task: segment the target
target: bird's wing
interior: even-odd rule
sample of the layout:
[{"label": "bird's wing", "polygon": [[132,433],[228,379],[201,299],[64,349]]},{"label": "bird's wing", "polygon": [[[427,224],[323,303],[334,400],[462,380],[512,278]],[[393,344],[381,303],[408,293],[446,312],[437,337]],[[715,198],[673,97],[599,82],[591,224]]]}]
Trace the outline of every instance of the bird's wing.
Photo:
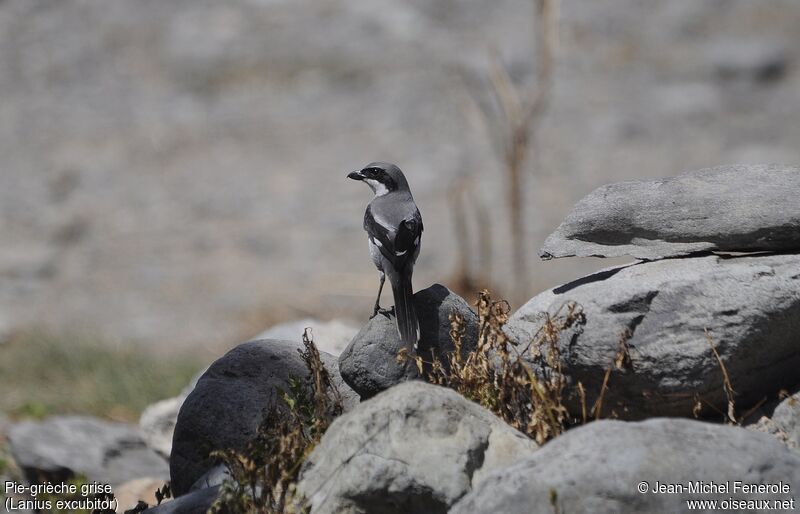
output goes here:
[{"label": "bird's wing", "polygon": [[418,210],[414,209],[412,213],[396,221],[384,219],[373,214],[372,208],[368,207],[365,214],[364,227],[368,234],[379,249],[384,257],[391,262],[395,269],[399,270],[404,268],[409,259],[413,260],[421,241],[421,235],[423,228],[422,220]]}]

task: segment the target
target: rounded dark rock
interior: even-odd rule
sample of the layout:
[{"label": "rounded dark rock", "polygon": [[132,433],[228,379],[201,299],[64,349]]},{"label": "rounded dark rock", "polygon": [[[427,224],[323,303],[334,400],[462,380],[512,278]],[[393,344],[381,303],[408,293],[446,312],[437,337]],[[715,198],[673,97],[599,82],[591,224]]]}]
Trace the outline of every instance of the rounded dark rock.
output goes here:
[{"label": "rounded dark rock", "polygon": [[[217,463],[208,456],[212,451],[226,449],[243,449],[254,436],[266,410],[271,406],[278,405],[278,390],[288,390],[287,383],[290,377],[301,378],[309,375],[299,351],[303,346],[295,342],[272,340],[255,340],[237,346],[211,365],[201,377],[182,405],[175,428],[170,461],[170,472],[173,492],[177,496],[187,493],[195,482]],[[356,403],[356,396],[341,380],[338,374],[335,358],[321,351],[322,360],[342,394],[346,409]]]}]

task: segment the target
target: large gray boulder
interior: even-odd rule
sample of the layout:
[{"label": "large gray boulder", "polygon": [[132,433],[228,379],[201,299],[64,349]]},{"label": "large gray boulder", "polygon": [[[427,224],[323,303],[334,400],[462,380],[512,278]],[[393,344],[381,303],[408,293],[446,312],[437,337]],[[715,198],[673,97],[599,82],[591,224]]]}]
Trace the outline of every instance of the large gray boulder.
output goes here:
[{"label": "large gray boulder", "polygon": [[[362,398],[368,398],[398,383],[419,377],[414,360],[398,362],[397,355],[405,346],[399,338],[394,316],[380,314],[370,319],[339,357],[339,368],[343,378]],[[478,318],[464,299],[439,284],[435,284],[414,294],[413,300],[420,326],[420,338],[418,354],[429,362],[434,354],[441,357],[455,349],[450,336],[451,327],[449,317],[454,312],[463,316],[466,330],[461,351],[466,352],[475,348],[477,341]]]},{"label": "large gray boulder", "polygon": [[[308,371],[298,351],[302,347],[299,343],[275,340],[256,340],[239,345],[212,364],[201,377],[182,405],[174,432],[170,462],[170,471],[173,493],[177,496],[187,493],[194,482],[216,464],[208,455],[214,450],[227,449],[243,449],[254,436],[266,409],[272,405],[280,405],[277,389],[288,390],[287,382],[290,377],[300,378],[308,376]],[[323,362],[343,395],[346,409],[353,406],[359,399],[342,381],[337,373],[336,358],[321,352]]]},{"label": "large gray boulder", "polygon": [[[800,255],[770,255],[739,257],[710,256],[649,262],[608,269],[539,294],[512,315],[506,327],[509,337],[523,343],[529,341],[540,325],[542,312],[554,312],[567,301],[575,301],[583,307],[586,323],[562,334],[559,344],[566,376],[575,386],[579,380],[587,389],[587,403],[590,408],[599,394],[606,371],[615,359],[621,338],[626,338],[631,362],[629,368],[612,371],[604,403],[606,416],[613,410],[622,418],[635,419],[657,415],[691,416],[697,398],[726,412],[722,372],[705,334],[707,329],[729,373],[738,407],[748,407],[765,396],[772,397],[781,389],[796,386],[800,356]],[[580,412],[575,398],[570,403],[573,412]],[[704,409],[703,414],[714,414],[713,410]]]},{"label": "large gray boulder", "polygon": [[[638,423],[604,420],[571,430],[550,442],[521,462],[491,474],[453,507],[450,514],[528,514],[561,512],[568,513],[682,513],[688,511],[687,500],[745,500],[790,501],[800,486],[800,456],[766,435],[735,427],[678,419],[655,419]],[[788,485],[790,493],[747,494],[736,487],[742,484]],[[703,484],[729,488],[716,494],[712,492],[691,492],[688,487]],[[682,484],[683,493],[655,492],[656,487]],[[759,507],[751,506],[747,511],[761,511]],[[715,508],[697,509],[718,512]],[[720,503],[719,511],[726,510]]]},{"label": "large gray boulder", "polygon": [[309,502],[312,514],[336,513],[341,514],[445,513],[453,503],[482,482],[491,471],[508,465],[528,455],[538,447],[535,443],[480,406],[467,400],[452,390],[417,381],[396,386],[363,403],[334,422],[310,456],[302,472],[298,490]]},{"label": "large gray boulder", "polygon": [[10,446],[15,461],[30,482],[39,483],[44,481],[61,482],[77,475],[84,475],[90,480],[117,485],[135,478],[150,477],[167,479],[168,475],[168,466],[164,458],[148,447],[137,428],[126,424],[110,422],[86,416],[59,416],[40,421],[25,421],[12,426],[9,433]]},{"label": "large gray boulder", "polygon": [[800,187],[800,167],[772,165],[733,165],[688,172],[673,178],[659,180],[619,182],[600,187],[581,200],[557,229],[546,240],[539,254],[544,259],[572,256],[591,256],[612,257],[628,255],[642,259],[656,259],[705,251],[800,251],[800,202],[797,197]]}]

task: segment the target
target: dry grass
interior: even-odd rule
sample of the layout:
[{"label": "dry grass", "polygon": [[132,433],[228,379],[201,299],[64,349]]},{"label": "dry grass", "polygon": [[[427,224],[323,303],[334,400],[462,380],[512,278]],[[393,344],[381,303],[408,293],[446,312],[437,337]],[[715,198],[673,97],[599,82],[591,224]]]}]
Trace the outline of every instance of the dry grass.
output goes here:
[{"label": "dry grass", "polygon": [[[630,332],[621,333],[617,350],[606,371],[598,397],[591,409],[587,409],[585,388],[580,382],[575,385],[575,392],[582,401],[579,417],[569,412],[563,402],[568,388],[562,365],[559,341],[564,331],[586,323],[582,308],[574,302],[565,303],[553,314],[543,313],[541,326],[525,346],[513,343],[503,331],[511,309],[506,301],[495,301],[485,289],[479,295],[476,305],[479,317],[478,338],[475,350],[464,353],[465,321],[457,312],[450,315],[453,351],[430,362],[401,350],[397,358],[401,361],[412,359],[423,377],[431,383],[451,388],[466,398],[483,406],[540,444],[558,436],[574,424],[583,424],[602,417],[604,396],[610,386],[612,370],[632,369],[628,343]],[[309,371],[309,378],[290,381],[289,390],[280,394],[282,404],[269,408],[255,438],[243,451],[221,451],[214,453],[228,468],[232,479],[225,482],[210,512],[276,514],[305,509],[302,500],[294,497],[294,489],[301,466],[331,423],[342,411],[341,397],[320,359],[317,349],[306,332],[304,336],[305,351],[302,355]],[[723,373],[723,384],[728,400],[728,421],[736,423],[734,393],[728,372],[708,332],[707,339]],[[552,505],[558,510],[556,493],[550,496]]]},{"label": "dry grass", "polygon": [[[575,324],[585,322],[578,304],[568,303],[553,316],[546,315],[541,328],[526,347],[519,348],[510,342],[503,329],[509,314],[508,302],[493,301],[488,291],[483,290],[476,304],[479,316],[479,333],[476,350],[462,354],[465,327],[463,318],[456,314],[451,315],[451,336],[456,350],[444,356],[444,361],[436,357],[429,363],[418,356],[414,357],[419,370],[429,382],[454,389],[466,398],[476,402],[493,412],[510,425],[526,434],[541,444],[563,432],[569,419],[569,414],[562,401],[567,381],[562,372],[558,341],[560,333]],[[404,351],[397,359],[410,358]]]},{"label": "dry grass", "polygon": [[231,478],[225,481],[210,513],[242,513],[275,514],[291,511],[295,484],[302,464],[318,442],[330,424],[343,410],[342,398],[320,358],[318,351],[307,330],[303,337],[305,349],[301,354],[309,371],[308,378],[290,380],[289,391],[280,391],[282,404],[276,404],[267,410],[255,437],[243,451],[228,450],[215,452],[215,456],[228,468]]}]

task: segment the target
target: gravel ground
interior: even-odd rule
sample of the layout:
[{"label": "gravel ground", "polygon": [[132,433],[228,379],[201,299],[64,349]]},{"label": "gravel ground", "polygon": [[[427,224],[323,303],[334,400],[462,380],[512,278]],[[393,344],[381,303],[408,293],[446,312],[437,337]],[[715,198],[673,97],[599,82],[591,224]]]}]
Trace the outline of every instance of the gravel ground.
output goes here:
[{"label": "gravel ground", "polygon": [[[427,226],[415,281],[417,288],[452,279],[458,259],[450,199],[455,184],[469,177],[475,195],[492,215],[492,283],[503,293],[516,281],[509,269],[503,174],[490,143],[473,101],[487,103],[488,49],[495,48],[518,83],[529,84],[536,73],[531,58],[531,1],[425,0],[237,0],[223,3],[210,0],[3,0],[0,9],[0,242],[0,332],[41,326],[58,331],[88,331],[122,341],[139,341],[160,349],[227,347],[276,321],[300,317],[367,319],[377,283],[360,223],[369,190],[344,179],[347,172],[375,159],[395,161],[406,171]],[[531,269],[528,295],[609,263],[590,259],[539,263],[535,251],[578,199],[605,182],[673,175],[686,170],[734,162],[800,162],[800,75],[795,68],[800,50],[800,5],[796,0],[757,2],[746,0],[602,0],[564,1],[561,7],[561,38],[551,106],[537,131],[535,155],[528,165],[525,242]]]}]

